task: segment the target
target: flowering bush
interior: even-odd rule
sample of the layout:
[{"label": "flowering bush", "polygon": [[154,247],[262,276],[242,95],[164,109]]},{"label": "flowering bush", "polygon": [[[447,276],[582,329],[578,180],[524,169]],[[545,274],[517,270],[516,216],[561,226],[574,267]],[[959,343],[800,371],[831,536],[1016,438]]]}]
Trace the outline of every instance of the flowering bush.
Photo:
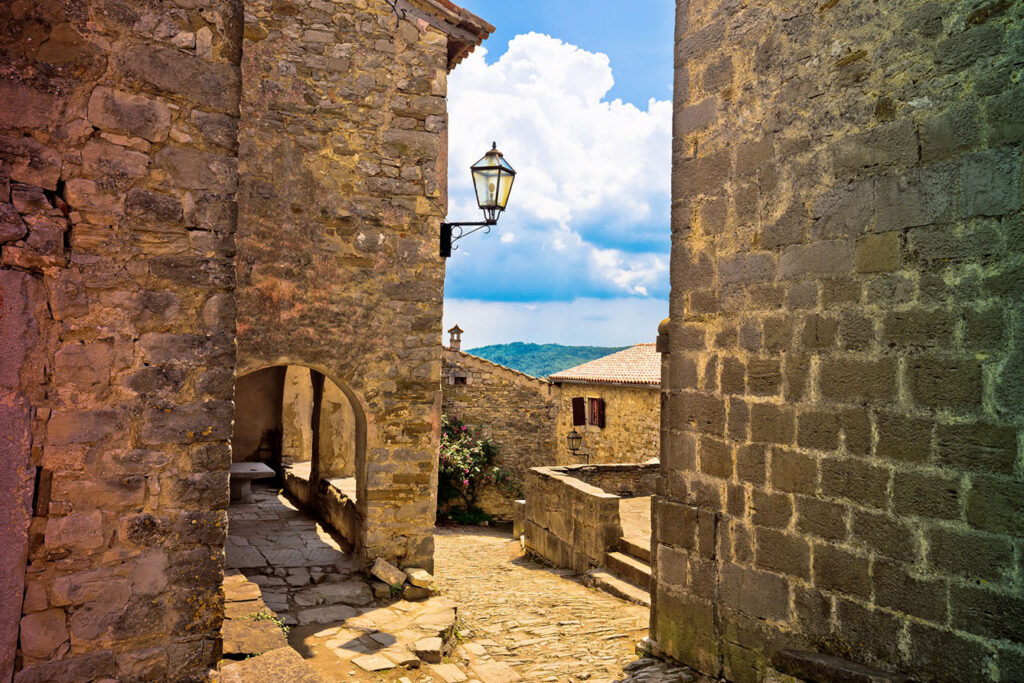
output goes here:
[{"label": "flowering bush", "polygon": [[439,460],[439,516],[446,516],[459,520],[478,519],[482,521],[488,517],[478,508],[476,502],[482,487],[489,484],[505,485],[509,473],[493,464],[499,450],[488,438],[481,438],[479,428],[472,431],[454,416],[443,416]]}]

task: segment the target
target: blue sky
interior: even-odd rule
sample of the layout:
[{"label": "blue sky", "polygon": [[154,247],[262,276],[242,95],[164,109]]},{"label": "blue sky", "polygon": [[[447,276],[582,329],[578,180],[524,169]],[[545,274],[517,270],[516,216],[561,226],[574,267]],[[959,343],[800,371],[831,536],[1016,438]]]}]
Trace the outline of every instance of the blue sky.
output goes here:
[{"label": "blue sky", "polygon": [[619,345],[652,340],[668,309],[669,195],[672,61],[672,3],[662,0],[625,3],[589,0],[462,0],[461,5],[497,26],[497,31],[449,77],[449,220],[475,220],[480,213],[473,199],[468,168],[495,140],[518,174],[507,211],[491,234],[477,233],[461,241],[446,267],[445,329],[457,322],[465,331],[465,347],[516,341],[574,344]]}]

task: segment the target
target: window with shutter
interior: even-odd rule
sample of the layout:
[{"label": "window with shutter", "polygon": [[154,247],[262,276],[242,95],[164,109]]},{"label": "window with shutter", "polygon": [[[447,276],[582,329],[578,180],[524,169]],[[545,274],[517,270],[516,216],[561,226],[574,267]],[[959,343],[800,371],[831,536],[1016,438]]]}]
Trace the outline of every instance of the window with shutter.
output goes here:
[{"label": "window with shutter", "polygon": [[575,426],[586,424],[586,406],[584,397],[576,397],[572,399],[572,408],[573,420],[572,424]]},{"label": "window with shutter", "polygon": [[603,429],[605,425],[605,404],[604,399],[598,398],[589,398],[589,424],[596,426]]}]

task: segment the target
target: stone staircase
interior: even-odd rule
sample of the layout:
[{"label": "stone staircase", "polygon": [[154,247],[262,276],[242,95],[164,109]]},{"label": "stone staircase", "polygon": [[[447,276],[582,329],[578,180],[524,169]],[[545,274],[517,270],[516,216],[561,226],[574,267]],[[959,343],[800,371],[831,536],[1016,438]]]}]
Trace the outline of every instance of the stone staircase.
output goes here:
[{"label": "stone staircase", "polygon": [[651,558],[649,539],[636,537],[632,538],[623,537],[619,539],[617,549],[604,554],[605,568],[589,571],[588,576],[593,585],[613,595],[635,603],[650,606]]}]

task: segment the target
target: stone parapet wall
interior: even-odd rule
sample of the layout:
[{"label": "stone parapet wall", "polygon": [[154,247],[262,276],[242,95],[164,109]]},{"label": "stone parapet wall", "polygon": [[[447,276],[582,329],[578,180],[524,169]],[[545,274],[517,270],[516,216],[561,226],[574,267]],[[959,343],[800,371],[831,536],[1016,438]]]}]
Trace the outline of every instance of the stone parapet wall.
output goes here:
[{"label": "stone parapet wall", "polygon": [[780,648],[810,649],[932,680],[1010,681],[1024,679],[1024,515],[1024,373],[1024,220],[1022,192],[1024,9],[1019,3],[915,0],[745,4],[713,0],[681,0],[677,4],[670,353],[662,384],[667,415],[654,517],[655,561],[652,632],[662,650],[706,673],[736,681],[763,681]]},{"label": "stone parapet wall", "polygon": [[[0,383],[0,440],[4,444],[0,619],[0,679],[24,681],[105,679],[198,679],[219,654],[223,571],[235,349],[233,305],[236,168],[233,151],[240,93],[241,2],[214,1],[193,12],[174,5],[113,2],[11,2],[0,4],[0,282],[3,302]],[[35,499],[30,524],[25,504]]]},{"label": "stone parapet wall", "polygon": [[528,471],[525,492],[525,543],[528,551],[535,553],[555,565],[581,572],[604,565],[604,554],[615,547],[622,533],[619,511],[620,496],[608,492],[577,477],[586,466],[570,467],[538,467]]},{"label": "stone parapet wall", "polygon": [[657,480],[660,473],[659,462],[639,464],[602,464],[578,466],[571,469],[572,476],[586,483],[621,497],[640,497],[653,495],[656,491]]},{"label": "stone parapet wall", "polygon": [[564,382],[559,384],[559,407],[557,432],[561,438],[560,448],[565,449],[564,437],[573,429],[572,398],[577,397],[604,399],[606,409],[604,429],[589,425],[575,427],[583,436],[582,450],[589,453],[591,463],[635,463],[657,458],[659,454],[660,410],[660,393],[658,387],[589,383]]}]

